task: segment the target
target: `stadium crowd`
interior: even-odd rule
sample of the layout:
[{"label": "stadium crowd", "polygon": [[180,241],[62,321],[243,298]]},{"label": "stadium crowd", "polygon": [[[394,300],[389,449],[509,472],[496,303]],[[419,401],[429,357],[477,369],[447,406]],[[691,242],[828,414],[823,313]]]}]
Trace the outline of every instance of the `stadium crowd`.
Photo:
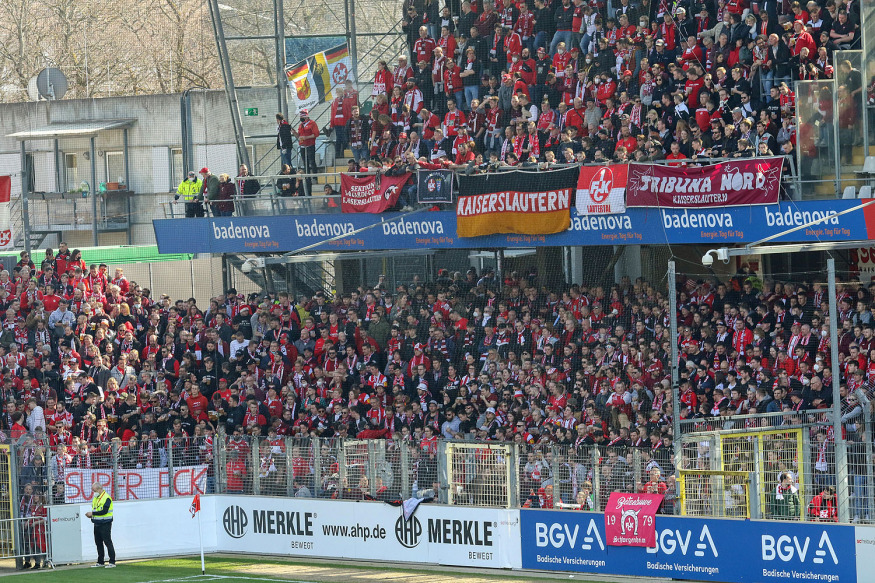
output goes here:
[{"label": "stadium crowd", "polygon": [[[334,131],[338,156],[349,146],[360,169],[392,165],[491,169],[501,166],[608,161],[686,160],[790,154],[797,148],[813,159],[836,123],[840,131],[853,129],[859,116],[864,86],[862,75],[849,61],[834,62],[834,52],[860,46],[859,2],[852,0],[809,1],[687,0],[611,0],[453,1],[442,8],[437,0],[405,0],[403,22],[408,51],[392,64],[381,61],[374,80],[370,115],[361,115],[356,92],[348,87],[332,104],[330,131]],[[796,128],[794,81],[838,78],[838,112],[833,111],[832,91],[813,96],[815,115]]]},{"label": "stadium crowd", "polygon": [[[385,281],[330,299],[321,293],[295,298],[286,293],[240,295],[234,289],[200,307],[195,300],[156,295],[103,264],[86,265],[79,252],[62,243],[57,253],[48,248],[38,267],[25,252],[11,273],[0,271],[0,298],[5,309],[0,344],[0,391],[5,407],[0,423],[5,438],[28,442],[20,476],[28,510],[44,496],[63,504],[66,468],[149,468],[167,466],[167,452],[172,448],[176,466],[208,463],[212,489],[214,438],[220,428],[228,437],[228,491],[245,491],[249,471],[279,478],[284,456],[272,457],[286,437],[381,439],[415,451],[420,490],[436,481],[436,441],[448,439],[517,443],[541,452],[520,467],[522,484],[531,486],[531,505],[552,504],[544,494],[558,478],[543,458],[545,445],[563,445],[577,468],[595,446],[603,457],[573,479],[568,475],[561,502],[573,503],[599,470],[611,490],[663,491],[672,488],[672,399],[668,300],[645,280],[546,287],[535,271],[498,277],[493,271],[439,272],[434,281],[415,280],[391,290]],[[679,280],[680,416],[714,427],[732,427],[732,416],[783,411],[789,415],[832,405],[829,342],[839,343],[845,438],[859,444],[875,374],[875,309],[872,286],[850,285],[839,287],[839,339],[829,338],[824,286],[763,281],[743,272],[728,280]],[[312,483],[312,456],[302,451],[292,465],[297,491],[320,495],[356,496],[346,484]],[[832,434],[822,430],[817,437],[817,484],[825,489],[833,485]],[[246,436],[264,438],[262,468],[248,466]],[[632,481],[629,464],[632,449],[643,454],[646,483]],[[335,479],[337,468],[328,464],[323,477]],[[45,492],[49,471],[56,487]]]}]

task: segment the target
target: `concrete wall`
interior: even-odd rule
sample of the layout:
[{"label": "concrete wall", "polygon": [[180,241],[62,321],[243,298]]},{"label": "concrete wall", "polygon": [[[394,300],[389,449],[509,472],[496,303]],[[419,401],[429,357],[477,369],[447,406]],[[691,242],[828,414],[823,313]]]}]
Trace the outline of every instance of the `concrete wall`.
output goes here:
[{"label": "concrete wall", "polygon": [[[132,118],[137,120],[128,132],[130,182],[129,188],[139,194],[132,200],[133,244],[155,244],[150,220],[166,216],[161,204],[170,201],[178,183],[171,175],[171,148],[181,148],[181,94],[158,95],[0,104],[0,174],[12,175],[12,198],[21,196],[20,143],[7,135],[17,132],[38,129],[53,123]],[[206,165],[216,174],[226,172],[235,176],[238,168],[233,128],[224,91],[193,91],[191,95],[194,153],[194,163],[197,169]],[[259,116],[243,117],[244,131],[248,136],[266,136],[247,140],[255,149],[255,159],[261,159],[275,144],[276,91],[270,87],[238,90],[239,108],[258,108]],[[35,191],[53,192],[66,190],[66,184],[56,186],[53,140],[27,141],[27,152],[34,156]],[[102,132],[96,139],[96,182],[115,182],[118,176],[107,176],[106,152],[123,151],[123,131]],[[64,166],[64,153],[77,153],[78,179],[91,182],[90,160],[84,158],[91,145],[87,138],[59,140],[60,164]],[[64,235],[65,239],[91,244],[91,233],[86,231],[72,231]],[[101,244],[121,244],[127,242],[124,234],[101,235]],[[268,154],[262,162],[262,171],[274,170],[268,164],[274,157]]]}]

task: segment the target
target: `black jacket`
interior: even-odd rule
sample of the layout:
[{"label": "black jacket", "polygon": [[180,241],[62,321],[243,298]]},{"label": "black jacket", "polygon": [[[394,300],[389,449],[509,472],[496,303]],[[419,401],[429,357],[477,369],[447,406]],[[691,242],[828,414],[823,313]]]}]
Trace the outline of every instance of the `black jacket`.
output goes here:
[{"label": "black jacket", "polygon": [[278,125],[278,129],[276,147],[279,149],[291,149],[293,146],[291,128],[290,124],[284,120]]}]

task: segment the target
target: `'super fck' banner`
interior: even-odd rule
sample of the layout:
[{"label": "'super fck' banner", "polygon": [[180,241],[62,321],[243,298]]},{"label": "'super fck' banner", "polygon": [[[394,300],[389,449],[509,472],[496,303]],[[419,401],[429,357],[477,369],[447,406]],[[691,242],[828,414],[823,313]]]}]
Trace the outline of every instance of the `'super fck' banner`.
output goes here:
[{"label": "'super fck' banner", "polygon": [[609,165],[607,166],[581,166],[579,175],[576,196],[576,208],[578,216],[624,213],[626,209],[625,200],[625,192],[627,184],[628,165]]},{"label": "'super fck' banner", "polygon": [[501,233],[526,234],[533,235],[558,233],[569,229],[571,197],[577,184],[578,167],[540,172],[515,171],[480,174],[468,176],[459,175],[459,193],[457,207],[457,234],[461,237],[473,237]]},{"label": "'super fck' banner", "polygon": [[[202,494],[206,493],[207,465],[175,467],[172,480],[167,468],[149,468],[122,470],[116,471],[116,494],[114,500],[119,501],[187,496],[198,493]],[[89,503],[93,495],[91,485],[96,482],[102,485],[107,492],[113,492],[113,469],[67,469],[64,476],[66,503]]]},{"label": "'super fck' banner", "polygon": [[626,203],[628,207],[698,208],[749,205],[776,204],[779,199],[782,168],[782,157],[743,159],[700,167],[668,166],[630,163]]},{"label": "'super fck' banner", "polygon": [[342,173],[341,178],[341,207],[343,213],[381,213],[394,207],[397,203],[403,187],[410,177],[410,173],[406,173],[400,176],[370,175],[359,176]]},{"label": "'super fck' banner", "polygon": [[655,515],[663,499],[663,495],[657,494],[636,494],[615,492],[611,494],[605,510],[605,518],[606,544],[613,546],[629,546],[654,547],[656,543]]}]

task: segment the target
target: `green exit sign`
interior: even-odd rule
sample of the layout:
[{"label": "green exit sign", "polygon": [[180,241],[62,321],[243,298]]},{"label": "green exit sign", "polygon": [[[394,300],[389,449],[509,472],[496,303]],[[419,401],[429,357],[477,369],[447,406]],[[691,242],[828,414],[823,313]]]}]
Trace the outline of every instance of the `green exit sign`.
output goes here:
[{"label": "green exit sign", "polygon": [[244,111],[244,115],[247,116],[258,116],[258,108],[246,108]]}]

